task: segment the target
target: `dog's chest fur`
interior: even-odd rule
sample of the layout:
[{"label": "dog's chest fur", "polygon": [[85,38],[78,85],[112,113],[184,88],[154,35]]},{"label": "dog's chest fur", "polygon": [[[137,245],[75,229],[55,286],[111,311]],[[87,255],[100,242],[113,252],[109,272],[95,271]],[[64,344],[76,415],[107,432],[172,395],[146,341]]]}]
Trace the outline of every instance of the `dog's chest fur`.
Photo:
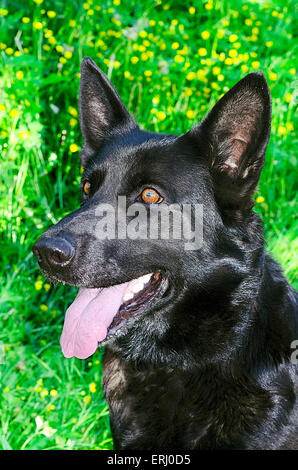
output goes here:
[{"label": "dog's chest fur", "polygon": [[[263,448],[274,448],[278,441],[272,442],[271,431],[275,434],[270,422],[270,416],[275,413],[274,398],[271,392],[260,387],[257,383],[246,378],[224,381],[220,371],[210,368],[209,372],[187,372],[170,367],[142,370],[137,369],[107,348],[104,359],[103,384],[105,394],[110,410],[110,417],[115,447],[119,449],[216,449],[259,448],[259,441],[261,437]],[[267,429],[265,436],[263,429],[264,422]]]}]

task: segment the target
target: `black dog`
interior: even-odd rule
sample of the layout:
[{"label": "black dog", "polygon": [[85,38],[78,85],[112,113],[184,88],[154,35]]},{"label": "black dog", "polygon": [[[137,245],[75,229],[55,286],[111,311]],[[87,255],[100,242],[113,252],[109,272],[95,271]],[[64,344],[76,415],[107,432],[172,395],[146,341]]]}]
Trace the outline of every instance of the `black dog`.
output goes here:
[{"label": "black dog", "polygon": [[[82,63],[80,91],[80,117],[84,143],[80,158],[84,169],[82,179],[82,206],[44,233],[33,249],[46,276],[52,280],[82,287],[67,313],[61,343],[65,357],[89,357],[99,345],[107,345],[104,362],[103,385],[108,403],[115,448],[123,449],[298,449],[298,377],[294,345],[298,337],[297,295],[282,275],[279,265],[264,252],[262,223],[253,210],[252,196],[258,182],[270,133],[270,93],[264,76],[260,73],[249,74],[239,82],[218,102],[201,123],[182,136],[151,133],[141,130],[126,109],[112,85],[91,59],[85,58]],[[185,249],[185,244],[179,238],[109,236],[111,227],[106,219],[106,237],[98,237],[98,208],[105,204],[117,208],[118,196],[126,196],[126,207],[133,204],[148,213],[152,207],[203,205],[203,242],[199,249]],[[119,228],[118,211],[115,224]]]}]

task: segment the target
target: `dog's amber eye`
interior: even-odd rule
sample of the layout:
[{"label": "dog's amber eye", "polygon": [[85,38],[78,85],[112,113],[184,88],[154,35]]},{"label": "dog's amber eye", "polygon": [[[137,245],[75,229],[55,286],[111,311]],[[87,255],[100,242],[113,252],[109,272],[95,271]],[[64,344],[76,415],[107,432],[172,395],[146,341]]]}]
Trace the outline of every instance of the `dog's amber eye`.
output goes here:
[{"label": "dog's amber eye", "polygon": [[151,188],[147,188],[143,190],[141,196],[143,201],[148,204],[157,204],[163,201],[163,199],[161,195],[155,190]]},{"label": "dog's amber eye", "polygon": [[87,195],[89,195],[91,191],[91,183],[88,181],[86,181],[84,185],[84,193]]}]

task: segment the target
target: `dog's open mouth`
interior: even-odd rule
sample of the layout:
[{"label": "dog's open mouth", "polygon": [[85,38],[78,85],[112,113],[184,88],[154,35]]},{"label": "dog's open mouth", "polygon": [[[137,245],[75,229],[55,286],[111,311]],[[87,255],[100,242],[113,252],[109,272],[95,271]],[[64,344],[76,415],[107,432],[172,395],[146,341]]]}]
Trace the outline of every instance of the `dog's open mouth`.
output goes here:
[{"label": "dog's open mouth", "polygon": [[117,335],[122,327],[129,326],[143,313],[147,310],[148,306],[156,299],[162,297],[168,286],[168,280],[159,272],[144,275],[131,281],[125,283],[104,288],[80,288],[77,296],[66,312],[63,330],[60,341],[64,356],[69,358],[74,356],[81,359],[85,359],[93,354],[97,348],[99,343],[103,343]]}]

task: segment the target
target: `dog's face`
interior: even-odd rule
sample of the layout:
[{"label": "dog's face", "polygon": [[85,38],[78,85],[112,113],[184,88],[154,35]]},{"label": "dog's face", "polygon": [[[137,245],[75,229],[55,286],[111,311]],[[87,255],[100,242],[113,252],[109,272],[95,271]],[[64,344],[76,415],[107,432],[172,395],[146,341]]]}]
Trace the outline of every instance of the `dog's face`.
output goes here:
[{"label": "dog's face", "polygon": [[[127,356],[137,358],[140,350],[145,346],[150,357],[155,359],[155,344],[164,345],[171,339],[173,328],[185,334],[197,323],[204,323],[204,317],[189,311],[189,323],[179,321],[186,302],[196,310],[196,298],[217,291],[222,303],[248,272],[248,247],[258,247],[258,240],[254,240],[255,220],[251,214],[252,203],[251,196],[258,182],[270,131],[270,95],[264,76],[258,73],[248,75],[229,91],[215,106],[201,124],[182,136],[151,133],[141,130],[126,109],[114,88],[105,76],[90,59],[86,58],[82,63],[80,91],[80,117],[84,143],[80,158],[85,171],[82,176],[82,206],[46,231],[36,243],[33,250],[45,275],[52,280],[81,287],[78,297],[68,311],[61,343],[65,356],[89,357],[99,344],[110,342]],[[172,205],[179,209],[187,205],[202,207],[200,231],[203,228],[203,243],[196,249],[186,250],[184,237],[161,238],[161,217],[156,219],[155,236],[150,236],[150,211],[153,207],[161,209]],[[119,211],[119,196],[125,199],[125,209],[132,206],[147,214],[146,236],[139,237],[118,234],[121,215]],[[98,236],[100,216],[107,208],[105,203],[116,217],[106,225],[106,236]],[[127,220],[133,222],[133,217],[128,214]],[[175,218],[170,221],[171,228]],[[213,299],[216,306],[216,295]]]}]

